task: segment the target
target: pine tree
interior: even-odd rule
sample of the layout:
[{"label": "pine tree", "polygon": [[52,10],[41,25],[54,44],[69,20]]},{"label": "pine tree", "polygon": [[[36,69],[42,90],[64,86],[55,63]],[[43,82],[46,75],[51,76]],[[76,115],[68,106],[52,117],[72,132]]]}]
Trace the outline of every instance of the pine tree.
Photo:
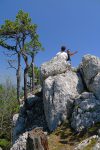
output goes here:
[{"label": "pine tree", "polygon": [[32,60],[32,63],[34,63],[34,57],[37,52],[42,49],[41,43],[39,41],[38,35],[36,31],[37,30],[37,26],[36,24],[32,24],[31,19],[29,16],[29,14],[24,12],[21,10],[20,10],[17,15],[15,21],[6,20],[4,25],[1,26],[0,31],[0,45],[8,50],[9,50],[10,53],[15,52],[15,54],[17,54],[18,65],[17,72],[17,91],[18,99],[19,101],[19,97],[20,77],[20,73],[21,67],[20,69],[21,64],[20,61],[21,57],[23,58],[25,63],[24,76],[24,100],[27,100],[27,78],[29,66],[30,66],[28,62],[29,57],[31,56]]}]

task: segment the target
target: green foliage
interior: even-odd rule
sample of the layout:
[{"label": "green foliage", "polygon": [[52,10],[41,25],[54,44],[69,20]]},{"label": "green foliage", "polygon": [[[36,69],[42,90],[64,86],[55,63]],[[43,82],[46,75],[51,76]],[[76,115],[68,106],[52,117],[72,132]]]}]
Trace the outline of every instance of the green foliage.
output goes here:
[{"label": "green foliage", "polygon": [[[9,53],[18,54],[16,55],[21,57],[19,58],[23,57],[25,65],[25,72],[27,75],[28,71],[27,71],[29,67],[28,61],[28,58],[31,57],[33,61],[34,56],[38,53],[39,50],[43,50],[41,43],[39,41],[39,35],[37,33],[37,25],[32,23],[28,13],[23,12],[25,11],[20,10],[16,16],[15,20],[13,21],[9,20],[5,20],[5,22],[0,28],[0,47],[1,45],[4,49],[5,48],[11,52]],[[18,69],[21,64],[20,63],[19,65],[20,61],[17,56],[18,63]],[[27,91],[27,87],[28,86],[24,87],[24,93],[28,92]],[[27,78],[23,81],[26,82],[27,82]],[[19,91],[18,87],[17,86],[17,91]],[[24,83],[25,86],[28,83]],[[16,97],[19,97],[19,93],[18,96]],[[28,94],[23,94],[26,95]]]},{"label": "green foliage", "polygon": [[0,139],[0,148],[1,146],[4,150],[8,150],[10,147],[10,142],[5,139]]},{"label": "green foliage", "polygon": [[14,113],[18,113],[19,110],[19,106],[16,98],[16,89],[13,85],[9,79],[7,79],[5,84],[3,86],[1,83],[0,88],[0,139],[1,143],[0,141],[1,147],[5,148],[3,149],[6,150],[4,145],[8,144],[7,143],[7,142],[11,143],[11,134],[12,128],[11,130],[12,126],[12,117]]},{"label": "green foliage", "polygon": [[0,93],[2,93],[3,89],[3,85],[1,83],[0,85]]},{"label": "green foliage", "polygon": [[[40,84],[40,70],[36,65],[34,68],[35,79],[35,83],[36,85]],[[32,65],[30,65],[28,72],[28,76],[31,77],[32,77]]]},{"label": "green foliage", "polygon": [[[43,48],[42,47],[41,43],[39,41],[39,36],[36,32],[37,28],[37,25],[36,24],[32,24],[31,19],[29,16],[29,14],[24,12],[21,9],[16,16],[16,17],[15,21],[5,20],[5,24],[1,26],[0,31],[0,45],[3,47],[8,49],[9,50],[13,50],[18,51],[18,48],[20,52],[25,51],[27,51],[28,54],[31,55],[37,51],[38,51]],[[10,45],[8,44],[10,40],[12,41],[13,39],[12,45],[10,41]],[[24,40],[24,44],[23,46],[23,42]]]}]

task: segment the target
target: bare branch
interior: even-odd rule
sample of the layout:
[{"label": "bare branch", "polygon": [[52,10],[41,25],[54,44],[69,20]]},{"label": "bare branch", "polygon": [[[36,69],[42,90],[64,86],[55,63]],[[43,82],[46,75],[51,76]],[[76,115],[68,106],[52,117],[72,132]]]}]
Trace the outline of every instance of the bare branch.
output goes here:
[{"label": "bare branch", "polygon": [[18,69],[12,65],[14,64],[11,64],[16,60],[8,60],[8,63],[10,67],[7,68],[12,68],[16,70]]},{"label": "bare branch", "polygon": [[2,48],[7,48],[7,49],[12,51],[16,49],[16,46],[11,46],[7,44],[2,40],[0,40],[0,46],[4,47]]},{"label": "bare branch", "polygon": [[16,52],[12,54],[8,54],[10,53],[3,52],[3,54],[9,57],[11,57],[17,54],[17,52]]}]

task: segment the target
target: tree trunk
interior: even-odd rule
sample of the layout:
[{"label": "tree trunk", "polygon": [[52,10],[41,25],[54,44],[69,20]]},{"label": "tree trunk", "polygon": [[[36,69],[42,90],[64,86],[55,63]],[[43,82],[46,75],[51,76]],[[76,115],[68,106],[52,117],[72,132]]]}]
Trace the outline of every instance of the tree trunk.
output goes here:
[{"label": "tree trunk", "polygon": [[27,99],[27,79],[28,69],[27,66],[24,70],[24,100],[26,103]]},{"label": "tree trunk", "polygon": [[20,54],[18,52],[18,67],[16,75],[17,75],[17,99],[20,105],[20,87],[21,75],[21,71],[20,58]]},{"label": "tree trunk", "polygon": [[24,56],[24,60],[26,65],[26,68],[24,70],[24,100],[27,105],[27,91],[28,93],[27,88],[27,79],[29,66],[28,63],[28,58],[25,54]]},{"label": "tree trunk", "polygon": [[32,91],[34,91],[35,84],[34,80],[35,82],[35,78],[34,67],[34,53],[32,56]]}]

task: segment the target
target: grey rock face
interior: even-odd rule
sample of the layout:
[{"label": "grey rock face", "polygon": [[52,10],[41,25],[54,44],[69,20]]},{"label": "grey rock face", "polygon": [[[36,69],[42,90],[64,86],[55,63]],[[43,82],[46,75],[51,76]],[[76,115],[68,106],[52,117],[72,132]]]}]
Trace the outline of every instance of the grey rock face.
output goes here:
[{"label": "grey rock face", "polygon": [[27,102],[28,108],[31,108],[34,104],[35,103],[41,99],[38,97],[38,96],[30,94],[28,97]]},{"label": "grey rock face", "polygon": [[93,93],[90,93],[84,92],[79,98],[75,100],[73,114],[72,112],[71,126],[77,131],[82,131],[84,129],[89,127],[95,123],[100,122],[100,100],[97,100],[95,96],[94,97]]},{"label": "grey rock face", "polygon": [[19,114],[15,114],[13,117],[13,144],[15,141],[15,139],[16,141],[20,134],[22,134],[25,130],[26,122],[26,118],[23,112],[25,111],[21,111],[25,108],[19,108],[21,109]]},{"label": "grey rock face", "polygon": [[82,60],[82,62],[80,68],[82,68],[85,80],[88,81],[86,80],[90,80],[98,74],[99,71],[100,73],[100,58],[99,58],[95,56],[91,55],[87,54],[89,55],[85,55]]},{"label": "grey rock face", "polygon": [[27,142],[28,136],[28,132],[26,132],[20,136],[19,137],[13,146],[10,150],[27,150]]},{"label": "grey rock face", "polygon": [[38,96],[30,95],[28,98],[27,103],[27,107],[26,109],[25,105],[23,105],[20,107],[20,111],[19,114],[14,115],[13,120],[13,143],[18,139],[19,135],[20,135],[26,131],[32,128],[37,127],[43,127],[46,131],[47,127],[47,126],[45,118],[43,106],[43,102],[42,98],[36,97]]},{"label": "grey rock face", "polygon": [[100,73],[99,73],[94,77],[93,81],[89,84],[89,90],[93,92],[99,100],[100,98]]},{"label": "grey rock face", "polygon": [[58,125],[63,121],[70,116],[71,111],[73,104],[73,99],[77,96],[83,91],[83,85],[81,80],[80,75],[76,74],[75,72],[69,71],[68,72],[61,74],[60,74],[56,76],[51,76],[47,78],[44,82],[43,89],[43,95],[44,109],[47,123],[50,130],[53,131],[57,126]]},{"label": "grey rock face", "polygon": [[66,70],[70,69],[71,68],[70,64],[65,60],[67,59],[65,59],[60,56],[55,56],[57,57],[52,58],[50,61],[46,62],[45,63],[41,65],[41,77],[44,79],[50,76],[56,75],[59,74],[66,72]]},{"label": "grey rock face", "polygon": [[100,93],[99,95],[100,91],[100,58],[99,58],[95,56],[91,55],[87,54],[89,55],[85,55],[82,60],[82,63],[80,65],[80,67],[79,67],[85,82],[87,86],[88,90],[94,93],[99,100],[100,98]]}]

